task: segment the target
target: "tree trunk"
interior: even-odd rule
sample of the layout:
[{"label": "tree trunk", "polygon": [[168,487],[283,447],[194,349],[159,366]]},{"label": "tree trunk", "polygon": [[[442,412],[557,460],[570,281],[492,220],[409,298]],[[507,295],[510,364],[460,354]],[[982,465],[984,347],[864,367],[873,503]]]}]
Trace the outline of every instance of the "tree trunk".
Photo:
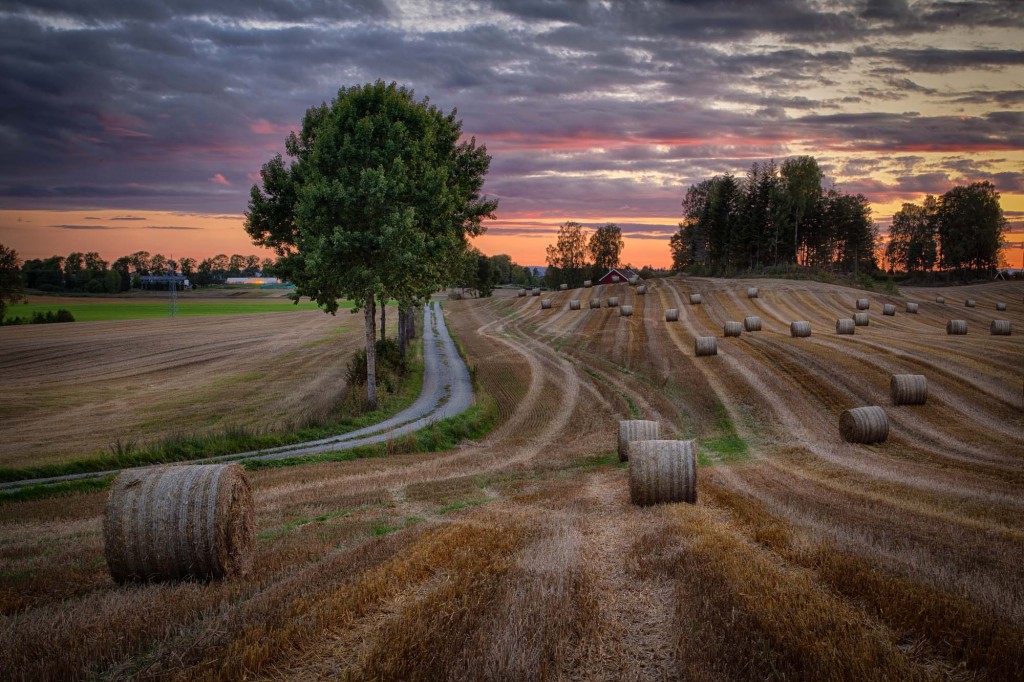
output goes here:
[{"label": "tree trunk", "polygon": [[386,300],[383,296],[380,300],[381,305],[380,316],[380,340],[383,341],[385,340],[386,328]]},{"label": "tree trunk", "polygon": [[407,316],[407,321],[408,327],[407,336],[408,340],[416,339],[416,316],[419,310],[419,306],[410,306]]},{"label": "tree trunk", "polygon": [[371,410],[376,408],[377,404],[376,397],[376,385],[375,321],[374,298],[373,294],[368,294],[366,299],[364,312],[366,349],[367,377],[367,401]]},{"label": "tree trunk", "polygon": [[407,308],[402,306],[399,302],[398,311],[398,341],[400,354],[402,358],[405,358],[408,341],[407,334],[407,324],[406,322]]}]

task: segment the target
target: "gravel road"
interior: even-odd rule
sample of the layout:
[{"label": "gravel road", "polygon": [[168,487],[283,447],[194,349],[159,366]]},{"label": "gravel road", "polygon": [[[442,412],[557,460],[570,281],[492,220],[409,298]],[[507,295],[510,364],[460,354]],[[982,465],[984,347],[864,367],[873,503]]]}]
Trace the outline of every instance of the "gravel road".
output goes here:
[{"label": "gravel road", "polygon": [[[424,308],[423,331],[424,375],[421,393],[414,403],[396,415],[377,424],[341,435],[274,448],[245,452],[189,461],[194,464],[228,461],[285,459],[342,450],[384,442],[416,431],[438,421],[460,414],[471,406],[473,399],[472,383],[467,367],[459,354],[445,323],[443,312],[438,302]],[[120,469],[1,483],[0,491],[9,491],[32,485],[47,484],[90,478],[98,478],[118,473]]]}]

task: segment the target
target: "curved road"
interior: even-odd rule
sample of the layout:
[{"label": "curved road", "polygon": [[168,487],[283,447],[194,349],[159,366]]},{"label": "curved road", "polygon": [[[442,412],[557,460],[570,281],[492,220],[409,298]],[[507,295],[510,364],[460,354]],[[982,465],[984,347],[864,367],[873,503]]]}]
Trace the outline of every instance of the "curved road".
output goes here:
[{"label": "curved road", "polygon": [[[421,429],[435,422],[460,414],[471,406],[473,399],[472,384],[468,370],[458,352],[446,326],[440,304],[436,302],[424,308],[423,333],[424,372],[421,393],[413,404],[394,416],[377,424],[340,435],[291,445],[182,462],[192,464],[239,460],[271,460],[305,456],[380,443]],[[118,473],[121,469],[0,483],[0,491],[9,491],[32,485],[47,484],[90,478],[98,478]]]}]

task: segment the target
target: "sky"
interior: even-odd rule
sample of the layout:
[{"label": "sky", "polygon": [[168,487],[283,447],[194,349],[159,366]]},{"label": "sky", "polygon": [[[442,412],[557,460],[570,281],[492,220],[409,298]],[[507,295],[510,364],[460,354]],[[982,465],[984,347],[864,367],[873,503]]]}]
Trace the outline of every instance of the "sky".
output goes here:
[{"label": "sky", "polygon": [[[382,79],[407,85],[446,111],[456,108],[465,128],[493,157],[484,192],[500,201],[496,219],[474,243],[487,254],[508,253],[520,264],[541,265],[559,224],[571,219],[590,227],[616,222],[625,234],[624,262],[668,266],[668,238],[677,228],[686,187],[718,173],[744,174],[753,162],[813,154],[837,189],[867,196],[883,230],[899,206],[971,181],[989,180],[1000,191],[1013,242],[1024,244],[1024,6],[1022,0],[912,1],[711,0],[633,2],[533,0],[446,2],[403,0],[87,0],[4,0],[0,15],[0,241],[28,258],[95,250],[109,260],[136,250],[202,259],[220,253],[259,253],[242,228],[248,197],[261,165],[283,149],[286,135],[300,126],[305,110],[335,96],[339,88]],[[1023,244],[1006,251],[1009,264],[1021,266]]]}]

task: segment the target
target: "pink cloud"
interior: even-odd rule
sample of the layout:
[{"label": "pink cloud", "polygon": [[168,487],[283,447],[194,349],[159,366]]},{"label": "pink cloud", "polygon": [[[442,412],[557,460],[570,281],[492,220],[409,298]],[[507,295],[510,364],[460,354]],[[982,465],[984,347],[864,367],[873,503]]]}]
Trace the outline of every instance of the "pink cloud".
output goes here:
[{"label": "pink cloud", "polygon": [[258,119],[249,124],[250,131],[256,134],[264,135],[287,136],[291,131],[291,127],[287,125],[274,124],[265,119]]},{"label": "pink cloud", "polygon": [[209,181],[218,184],[226,186],[231,186],[231,183],[225,177],[222,173],[216,173],[213,177],[209,178]]}]

